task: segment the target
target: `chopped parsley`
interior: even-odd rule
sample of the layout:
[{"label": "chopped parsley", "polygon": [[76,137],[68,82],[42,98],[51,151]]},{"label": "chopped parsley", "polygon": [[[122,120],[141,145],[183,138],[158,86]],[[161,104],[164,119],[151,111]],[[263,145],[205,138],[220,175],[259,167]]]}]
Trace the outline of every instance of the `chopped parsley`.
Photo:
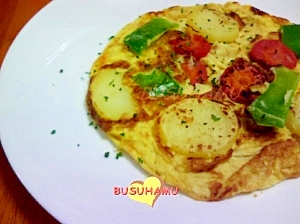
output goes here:
[{"label": "chopped parsley", "polygon": [[52,135],[56,133],[56,130],[52,130],[51,132],[51,136]]},{"label": "chopped parsley", "polygon": [[109,97],[108,96],[104,96],[105,101],[107,101]]},{"label": "chopped parsley", "polygon": [[111,36],[111,38],[110,36],[108,40],[110,40],[114,38],[114,36]]},{"label": "chopped parsley", "polygon": [[250,35],[247,39],[247,41],[252,41],[253,39]]},{"label": "chopped parsley", "polygon": [[138,157],[138,162],[142,164],[143,162],[142,158]]},{"label": "chopped parsley", "polygon": [[211,82],[213,86],[217,86],[217,79],[214,77],[211,81]]},{"label": "chopped parsley", "polygon": [[215,122],[220,120],[221,118],[216,116],[213,114],[212,113],[211,117],[214,122],[215,120]]},{"label": "chopped parsley", "polygon": [[[114,79],[109,83],[110,87],[114,82],[115,80]],[[113,84],[113,86],[114,86],[114,85]]]},{"label": "chopped parsley", "polygon": [[125,135],[125,133],[123,132],[119,134],[124,137]]},{"label": "chopped parsley", "polygon": [[104,155],[105,158],[108,158],[110,153],[111,152],[105,152]]},{"label": "chopped parsley", "polygon": [[123,156],[122,152],[119,152],[117,153],[115,158],[118,159]]}]

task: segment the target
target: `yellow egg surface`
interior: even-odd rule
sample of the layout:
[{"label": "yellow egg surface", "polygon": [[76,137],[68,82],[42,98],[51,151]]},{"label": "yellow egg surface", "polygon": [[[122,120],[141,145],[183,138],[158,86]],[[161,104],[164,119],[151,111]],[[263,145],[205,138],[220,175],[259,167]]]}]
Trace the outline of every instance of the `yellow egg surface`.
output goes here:
[{"label": "yellow egg surface", "polygon": [[[256,42],[262,39],[280,40],[280,25],[292,24],[286,19],[267,14],[252,6],[231,2],[224,4],[211,4],[188,6],[175,6],[155,12],[145,13],[127,25],[116,34],[93,64],[86,100],[88,109],[92,117],[116,147],[131,156],[133,160],[151,175],[159,176],[165,183],[178,187],[181,192],[196,200],[209,201],[219,201],[236,195],[270,187],[286,179],[300,177],[300,105],[299,100],[300,84],[297,90],[284,128],[278,128],[258,126],[247,110],[249,100],[253,100],[267,88],[272,79],[272,74],[266,68],[251,60],[249,53]],[[150,22],[154,18],[161,18],[168,21],[172,26],[144,43],[143,50],[137,54],[124,41],[126,37]],[[294,71],[300,72],[299,57]],[[192,45],[195,38],[203,44]],[[225,74],[231,77],[225,80]],[[249,85],[246,89],[242,89],[245,85]]]}]

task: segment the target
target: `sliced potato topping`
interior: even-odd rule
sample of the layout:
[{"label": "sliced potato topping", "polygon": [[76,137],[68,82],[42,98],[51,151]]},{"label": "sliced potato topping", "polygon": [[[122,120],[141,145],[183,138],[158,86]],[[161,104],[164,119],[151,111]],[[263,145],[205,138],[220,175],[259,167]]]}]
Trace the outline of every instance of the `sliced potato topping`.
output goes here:
[{"label": "sliced potato topping", "polygon": [[102,69],[98,74],[93,77],[90,86],[90,98],[93,99],[93,105],[98,114],[104,119],[117,120],[129,118],[132,118],[133,114],[137,112],[136,104],[134,100],[131,95],[131,89],[123,84],[122,85],[122,80],[124,72],[114,69]]},{"label": "sliced potato topping", "polygon": [[238,22],[224,13],[216,10],[204,9],[200,11],[194,11],[190,13],[187,19],[187,24],[202,35],[212,42],[216,41],[225,42],[231,42],[235,40],[238,36],[239,32],[239,26]]},{"label": "sliced potato topping", "polygon": [[159,131],[162,143],[164,146],[168,147],[176,153],[187,156],[200,157],[209,159],[226,153],[233,145],[236,139],[239,127],[238,121],[236,116],[232,109],[221,104],[210,101],[205,99],[200,101],[195,98],[188,98],[169,106],[166,110],[162,112],[160,116]]},{"label": "sliced potato topping", "polygon": [[298,90],[295,94],[291,107],[287,116],[286,122],[286,126],[291,132],[300,136],[300,90]]}]

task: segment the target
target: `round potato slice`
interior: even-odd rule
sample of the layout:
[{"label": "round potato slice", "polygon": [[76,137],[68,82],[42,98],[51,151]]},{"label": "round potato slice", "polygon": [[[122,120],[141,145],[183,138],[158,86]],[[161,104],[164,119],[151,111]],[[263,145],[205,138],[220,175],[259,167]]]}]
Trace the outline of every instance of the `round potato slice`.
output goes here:
[{"label": "round potato slice", "polygon": [[233,145],[236,139],[239,127],[237,118],[234,112],[224,105],[207,100],[198,101],[198,99],[190,98],[181,101],[170,106],[164,111],[162,113],[159,122],[159,130],[162,142],[163,145],[170,148],[175,152],[182,155],[189,156],[207,158],[212,158],[226,153]]},{"label": "round potato slice", "polygon": [[188,16],[187,22],[191,27],[205,37],[210,41],[230,42],[234,41],[237,37],[239,33],[239,26],[237,22],[233,19],[222,12],[215,10],[204,9],[201,11],[195,11]]},{"label": "round potato slice", "polygon": [[123,75],[123,71],[117,71],[113,69],[103,69],[93,76],[90,85],[90,97],[92,101],[93,106],[98,114],[104,119],[117,120],[123,119],[132,118],[133,114],[137,112],[137,107],[135,102],[131,95],[131,89],[122,83]]}]

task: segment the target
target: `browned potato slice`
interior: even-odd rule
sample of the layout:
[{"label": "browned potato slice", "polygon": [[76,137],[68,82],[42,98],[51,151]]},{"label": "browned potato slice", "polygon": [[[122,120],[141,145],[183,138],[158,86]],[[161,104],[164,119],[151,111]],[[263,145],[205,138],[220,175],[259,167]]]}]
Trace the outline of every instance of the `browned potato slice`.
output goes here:
[{"label": "browned potato slice", "polygon": [[160,120],[160,132],[163,145],[169,147],[178,154],[197,157],[210,158],[226,153],[232,146],[236,139],[239,127],[237,118],[233,111],[221,104],[206,100],[202,100],[198,103],[198,99],[193,98],[189,98],[172,105],[162,112]]}]

